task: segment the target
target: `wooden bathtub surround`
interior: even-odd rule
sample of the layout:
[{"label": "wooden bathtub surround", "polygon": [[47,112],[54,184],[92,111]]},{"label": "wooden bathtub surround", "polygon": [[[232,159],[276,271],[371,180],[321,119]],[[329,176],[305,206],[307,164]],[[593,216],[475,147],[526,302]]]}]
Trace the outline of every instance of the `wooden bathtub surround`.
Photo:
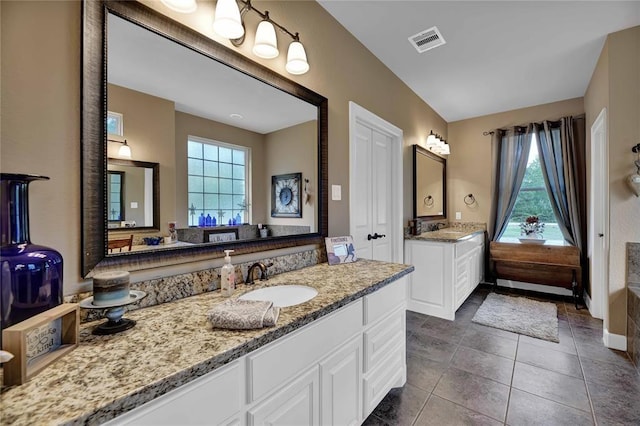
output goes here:
[{"label": "wooden bathtub surround", "polygon": [[496,242],[490,242],[490,265],[495,279],[499,278],[566,288],[572,290],[574,301],[578,310],[578,301],[582,296],[582,272],[579,249],[574,246],[559,246]]}]

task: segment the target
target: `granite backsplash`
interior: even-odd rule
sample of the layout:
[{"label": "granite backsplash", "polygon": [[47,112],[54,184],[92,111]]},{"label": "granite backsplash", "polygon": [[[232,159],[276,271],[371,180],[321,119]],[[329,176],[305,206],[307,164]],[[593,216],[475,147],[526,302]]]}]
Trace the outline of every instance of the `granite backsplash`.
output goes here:
[{"label": "granite backsplash", "polygon": [[[220,267],[131,283],[130,289],[143,291],[148,295],[139,302],[126,306],[126,312],[146,307],[165,303],[219,289],[220,285]],[[319,248],[311,250],[285,255],[265,258],[260,260],[266,264],[273,263],[268,269],[269,276],[296,270],[326,262],[326,253],[324,249]],[[80,309],[80,316],[81,322],[93,321],[104,317],[105,310],[99,309],[94,310]],[[255,261],[235,264],[236,283],[243,283],[249,268]],[[66,302],[76,303],[92,295],[91,291],[64,297]]]}]

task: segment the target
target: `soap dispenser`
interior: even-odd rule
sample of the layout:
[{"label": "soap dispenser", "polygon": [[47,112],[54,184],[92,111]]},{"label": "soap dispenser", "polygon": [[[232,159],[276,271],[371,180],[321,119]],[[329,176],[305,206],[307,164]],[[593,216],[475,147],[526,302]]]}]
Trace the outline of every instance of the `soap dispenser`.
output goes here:
[{"label": "soap dispenser", "polygon": [[230,297],[233,293],[235,289],[235,268],[231,263],[231,259],[230,254],[235,250],[224,250],[226,255],[225,258],[225,263],[221,269],[221,292],[223,296]]}]

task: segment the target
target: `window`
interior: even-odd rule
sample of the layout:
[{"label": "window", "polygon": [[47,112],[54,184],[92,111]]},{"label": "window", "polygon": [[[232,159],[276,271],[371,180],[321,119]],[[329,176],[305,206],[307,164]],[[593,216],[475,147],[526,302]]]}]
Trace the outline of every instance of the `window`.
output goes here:
[{"label": "window", "polygon": [[249,149],[245,147],[232,145],[190,136],[188,140],[188,206],[190,226],[212,225],[215,217],[215,223],[219,225],[235,221],[241,223],[249,222],[247,197],[248,191],[248,177]]},{"label": "window", "polygon": [[107,116],[107,133],[112,135],[123,136],[123,115],[119,113],[108,111]]},{"label": "window", "polygon": [[535,134],[534,133],[528,159],[528,163],[521,188],[520,189],[507,228],[499,241],[513,241],[520,237],[520,224],[524,222],[528,216],[538,216],[540,222],[545,224],[543,237],[547,242],[564,243],[564,238],[557,224],[557,220],[553,211],[548,193],[545,185],[540,162]]},{"label": "window", "polygon": [[124,182],[124,172],[120,171],[108,171],[109,182],[108,201],[109,211],[108,213],[109,221],[117,222],[125,220],[124,213],[124,194],[123,190]]}]

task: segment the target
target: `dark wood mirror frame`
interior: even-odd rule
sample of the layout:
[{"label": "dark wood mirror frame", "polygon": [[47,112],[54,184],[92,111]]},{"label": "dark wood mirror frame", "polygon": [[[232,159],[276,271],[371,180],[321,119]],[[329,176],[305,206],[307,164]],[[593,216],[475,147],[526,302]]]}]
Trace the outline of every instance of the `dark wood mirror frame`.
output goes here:
[{"label": "dark wood mirror frame", "polygon": [[[108,158],[108,164],[133,167],[152,169],[153,181],[153,226],[137,226],[135,230],[144,230],[151,229],[160,230],[160,189],[159,170],[160,166],[158,163],[132,160],[128,160],[113,158]],[[110,231],[114,232],[123,231],[127,233],[131,232],[132,228],[111,228]],[[121,202],[124,202],[124,193],[121,196]]]},{"label": "dark wood mirror frame", "polygon": [[[413,145],[413,217],[425,220],[431,220],[446,219],[447,215],[447,203],[446,180],[446,159],[437,155],[426,149],[418,145]],[[419,154],[425,156],[443,165],[442,181],[443,201],[442,199],[443,206],[442,215],[418,216],[417,176],[417,168],[418,158]]]},{"label": "dark wood mirror frame", "polygon": [[[83,2],[82,91],[82,120],[81,124],[82,148],[82,198],[81,202],[82,250],[81,271],[82,277],[90,277],[95,268],[131,270],[223,256],[223,249],[233,249],[239,254],[311,244],[322,244],[328,233],[327,175],[328,131],[328,102],[326,98],[218,43],[174,20],[140,3],[131,1],[105,0],[97,1],[87,0]],[[318,232],[299,235],[221,244],[205,244],[192,247],[179,247],[154,251],[133,252],[107,256],[107,148],[106,119],[107,109],[106,18],[108,13],[112,13],[217,61],[318,107],[318,187],[316,200],[318,212]]]}]

